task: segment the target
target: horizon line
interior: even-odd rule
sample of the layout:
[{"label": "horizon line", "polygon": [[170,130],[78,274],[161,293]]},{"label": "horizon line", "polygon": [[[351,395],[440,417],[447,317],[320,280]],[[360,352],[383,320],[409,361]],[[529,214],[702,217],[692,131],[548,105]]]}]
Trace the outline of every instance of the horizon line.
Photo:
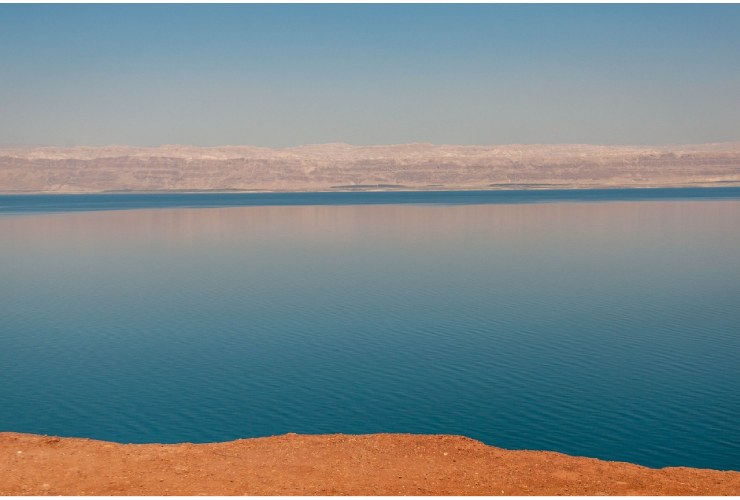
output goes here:
[{"label": "horizon line", "polygon": [[589,146],[612,147],[660,147],[726,145],[740,145],[740,137],[736,140],[726,141],[696,142],[659,143],[598,143],[576,142],[532,142],[490,143],[486,144],[480,143],[438,143],[417,141],[402,143],[368,144],[360,145],[341,141],[337,142],[308,143],[289,146],[264,146],[253,144],[224,144],[209,146],[181,143],[167,143],[151,146],[144,146],[129,144],[83,145],[85,144],[69,145],[0,145],[0,150],[5,149],[75,149],[79,148],[92,149],[119,148],[145,149],[174,148],[182,147],[206,149],[229,148],[251,148],[277,150],[283,150],[324,146],[338,146],[356,148],[413,146],[443,147],[447,146],[460,147],[495,147],[518,146]]}]

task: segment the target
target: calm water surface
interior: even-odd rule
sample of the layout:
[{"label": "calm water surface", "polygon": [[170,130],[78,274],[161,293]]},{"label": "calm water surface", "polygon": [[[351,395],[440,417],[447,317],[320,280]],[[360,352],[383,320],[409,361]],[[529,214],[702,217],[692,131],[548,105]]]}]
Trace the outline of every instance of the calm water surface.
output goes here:
[{"label": "calm water surface", "polygon": [[462,434],[505,448],[545,449],[654,466],[681,465],[740,471],[740,192],[715,199],[710,195],[634,200],[628,194],[605,201],[592,193],[582,198],[508,201],[416,199],[403,201],[283,203],[206,208],[167,208],[166,198],[114,211],[88,211],[107,202],[83,198],[71,209],[54,197],[19,203],[19,197],[0,197],[0,310],[0,430],[87,437],[124,442],[202,442],[287,433],[352,433],[397,432]]}]

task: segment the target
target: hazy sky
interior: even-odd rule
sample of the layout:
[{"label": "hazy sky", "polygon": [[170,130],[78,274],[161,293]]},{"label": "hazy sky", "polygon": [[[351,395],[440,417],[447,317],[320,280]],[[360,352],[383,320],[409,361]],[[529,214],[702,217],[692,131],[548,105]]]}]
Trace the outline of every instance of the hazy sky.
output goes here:
[{"label": "hazy sky", "polygon": [[288,146],[308,143],[347,142],[358,145],[418,142],[473,144],[532,143],[684,143],[740,140],[740,5],[229,5],[0,5],[0,145],[89,145],[126,144],[146,146],[163,144]]}]

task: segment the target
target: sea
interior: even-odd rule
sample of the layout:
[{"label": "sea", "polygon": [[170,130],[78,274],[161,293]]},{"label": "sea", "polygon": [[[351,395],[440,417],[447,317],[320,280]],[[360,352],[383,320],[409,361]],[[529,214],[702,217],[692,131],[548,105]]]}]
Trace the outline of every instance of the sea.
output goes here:
[{"label": "sea", "polygon": [[680,466],[740,471],[740,188],[720,188],[427,192],[241,193],[179,193],[0,196],[0,430],[135,443],[211,442],[288,433],[411,433],[464,435],[502,448],[546,450],[657,467]]}]

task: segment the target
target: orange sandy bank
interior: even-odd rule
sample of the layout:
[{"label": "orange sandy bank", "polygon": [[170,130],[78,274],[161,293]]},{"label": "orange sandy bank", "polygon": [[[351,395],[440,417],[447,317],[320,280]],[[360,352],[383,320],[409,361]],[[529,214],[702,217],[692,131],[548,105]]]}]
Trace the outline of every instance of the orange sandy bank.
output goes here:
[{"label": "orange sandy bank", "polygon": [[631,464],[570,456],[552,452],[503,450],[460,436],[380,434],[374,435],[287,435],[210,444],[142,445],[110,443],[85,439],[61,438],[15,433],[0,433],[0,493],[7,495],[305,495],[326,495],[579,495],[740,495],[740,472],[679,468],[652,469]]}]

